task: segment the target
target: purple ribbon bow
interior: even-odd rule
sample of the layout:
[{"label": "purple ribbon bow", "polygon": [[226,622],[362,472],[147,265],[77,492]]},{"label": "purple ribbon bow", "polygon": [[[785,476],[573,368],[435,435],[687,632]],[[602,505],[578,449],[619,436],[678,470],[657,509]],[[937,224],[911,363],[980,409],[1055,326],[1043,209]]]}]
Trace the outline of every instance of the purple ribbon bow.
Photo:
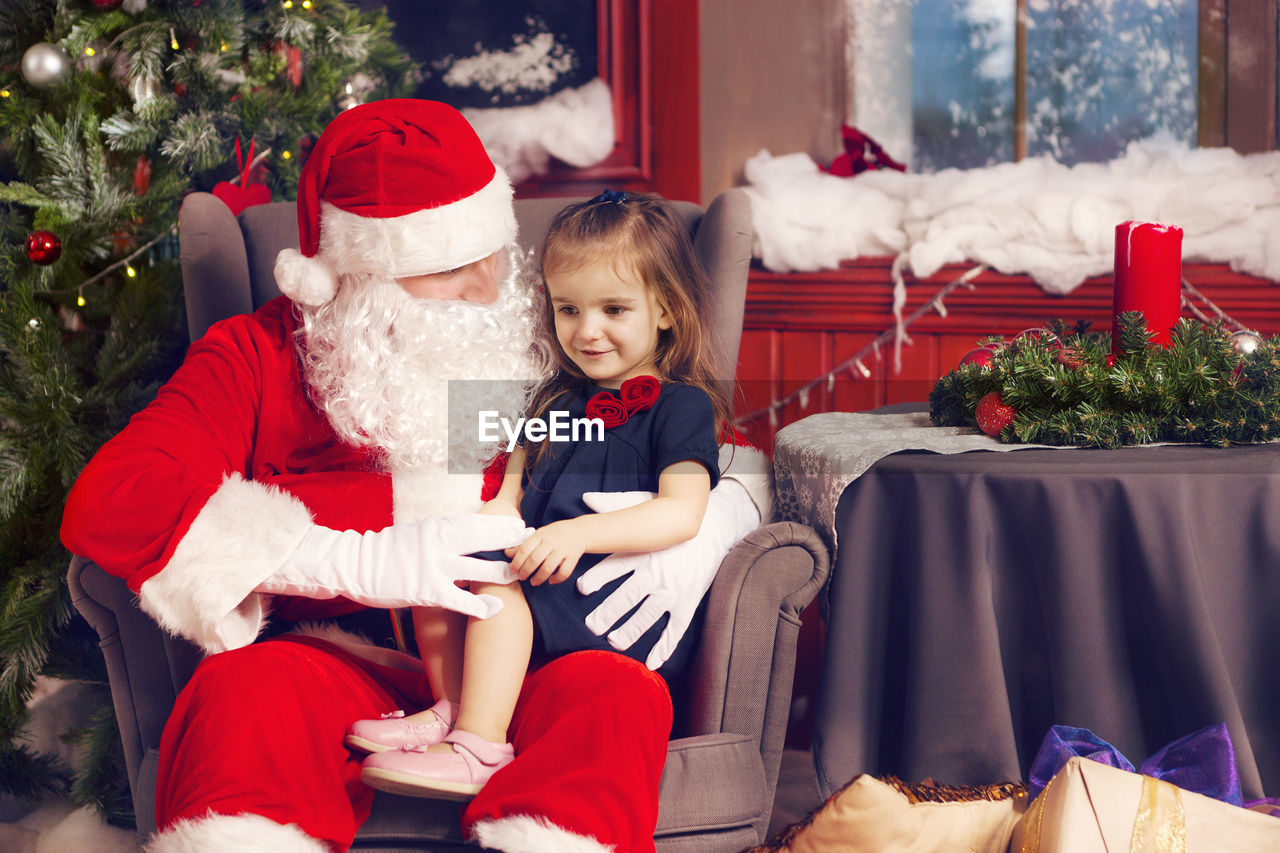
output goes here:
[{"label": "purple ribbon bow", "polygon": [[[1237,806],[1242,805],[1242,792],[1234,750],[1225,722],[1207,727],[1167,744],[1146,760],[1136,772],[1169,782],[1181,788]],[[1034,799],[1069,759],[1078,756],[1134,773],[1134,766],[1120,751],[1087,729],[1055,725],[1047,733],[1030,770],[1028,788],[1029,798]]]}]

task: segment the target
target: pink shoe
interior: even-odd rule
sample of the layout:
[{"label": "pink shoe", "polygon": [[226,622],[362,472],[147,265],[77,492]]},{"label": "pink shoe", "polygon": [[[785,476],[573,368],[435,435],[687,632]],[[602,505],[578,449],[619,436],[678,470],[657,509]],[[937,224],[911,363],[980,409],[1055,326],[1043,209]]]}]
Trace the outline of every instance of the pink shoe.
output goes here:
[{"label": "pink shoe", "polygon": [[453,745],[452,753],[427,752],[422,748],[383,752],[368,756],[362,766],[361,781],[375,789],[408,796],[455,800],[468,800],[475,796],[494,773],[511,762],[514,757],[514,749],[510,743],[498,744],[489,742],[472,733],[456,729],[442,741]]},{"label": "pink shoe", "polygon": [[404,711],[398,710],[384,715],[379,720],[358,720],[352,724],[345,739],[346,745],[354,749],[374,753],[418,746],[431,746],[442,742],[451,729],[457,717],[458,707],[447,699],[440,699],[430,709],[435,715],[430,721],[418,723],[406,722]]}]

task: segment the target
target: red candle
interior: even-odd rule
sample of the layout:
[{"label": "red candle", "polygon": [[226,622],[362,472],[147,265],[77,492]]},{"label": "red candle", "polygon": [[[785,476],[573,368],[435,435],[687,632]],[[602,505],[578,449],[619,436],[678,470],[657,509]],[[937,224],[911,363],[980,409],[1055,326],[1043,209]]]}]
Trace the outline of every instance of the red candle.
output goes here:
[{"label": "red candle", "polygon": [[1127,311],[1141,311],[1145,317],[1149,331],[1158,345],[1168,346],[1170,330],[1178,321],[1181,308],[1181,255],[1182,229],[1177,226],[1158,223],[1126,221],[1116,226],[1115,235],[1112,331],[1113,335],[1113,352],[1117,352],[1117,343],[1119,334],[1118,315]]}]

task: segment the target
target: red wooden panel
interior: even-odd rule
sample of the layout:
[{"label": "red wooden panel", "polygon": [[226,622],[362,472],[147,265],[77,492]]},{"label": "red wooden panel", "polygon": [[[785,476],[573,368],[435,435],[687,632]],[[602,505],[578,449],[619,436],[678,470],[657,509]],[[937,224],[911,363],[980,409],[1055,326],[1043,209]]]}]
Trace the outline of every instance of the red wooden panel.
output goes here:
[{"label": "red wooden panel", "polygon": [[[882,365],[873,352],[861,361],[870,374],[866,376],[856,367],[839,372],[834,378],[834,391],[832,405],[827,411],[857,411],[872,408],[882,404]],[[833,337],[833,368],[843,364],[869,346],[876,335],[864,332],[836,332]]]}]

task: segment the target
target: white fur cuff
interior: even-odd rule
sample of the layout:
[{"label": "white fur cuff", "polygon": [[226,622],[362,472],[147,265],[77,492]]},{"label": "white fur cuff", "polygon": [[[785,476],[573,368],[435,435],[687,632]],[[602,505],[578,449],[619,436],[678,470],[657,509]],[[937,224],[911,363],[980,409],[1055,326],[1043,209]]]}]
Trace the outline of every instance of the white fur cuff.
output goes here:
[{"label": "white fur cuff", "polygon": [[259,815],[245,813],[236,815],[220,815],[210,812],[207,817],[180,821],[153,836],[145,848],[146,853],[249,853],[330,853],[329,845],[307,835],[295,824],[282,825]]},{"label": "white fur cuff", "polygon": [[140,607],[169,632],[190,638],[210,654],[246,645],[255,640],[264,619],[262,596],[252,591],[279,568],[294,551],[305,532],[313,525],[310,512],[300,500],[285,492],[232,474],[228,476],[195,518],[165,568],[140,586]]},{"label": "white fur cuff", "polygon": [[477,822],[472,829],[472,838],[484,847],[508,853],[612,853],[614,846],[604,845],[592,838],[573,833],[561,828],[545,818],[521,815]]}]

